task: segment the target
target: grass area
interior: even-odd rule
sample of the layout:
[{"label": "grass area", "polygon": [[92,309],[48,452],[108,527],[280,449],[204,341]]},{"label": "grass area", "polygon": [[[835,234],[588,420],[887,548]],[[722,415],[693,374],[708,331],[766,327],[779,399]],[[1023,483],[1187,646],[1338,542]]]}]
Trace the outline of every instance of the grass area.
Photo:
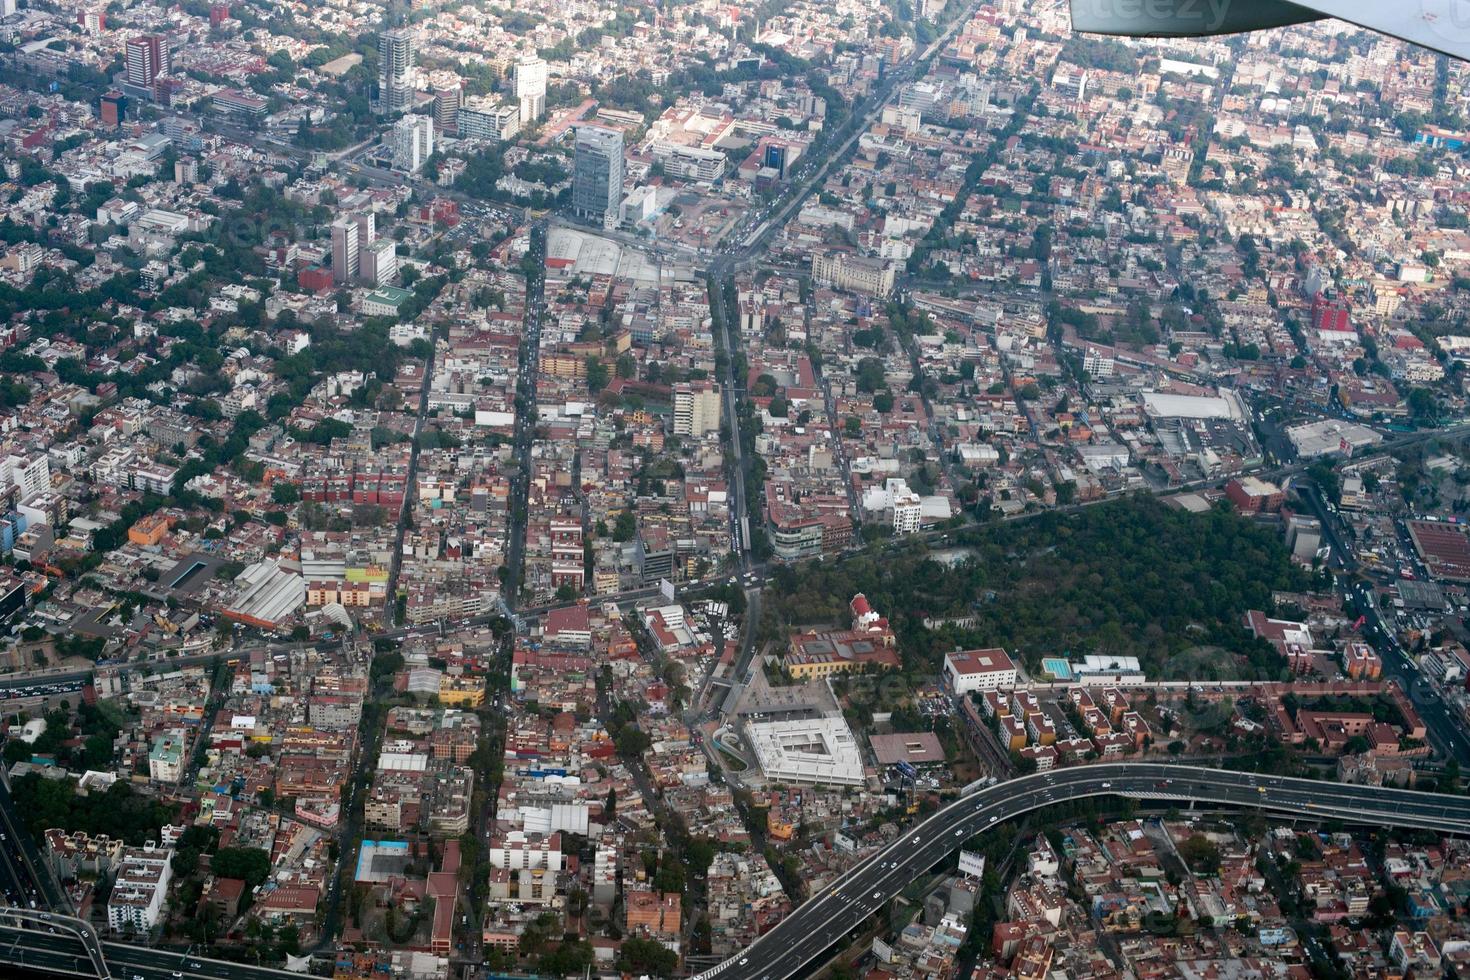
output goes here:
[{"label": "grass area", "polygon": [[726,764],[735,772],[744,772],[749,768],[746,762],[723,745],[717,742],[716,745],[719,751],[727,760]]},{"label": "grass area", "polygon": [[96,704],[97,711],[110,723],[120,729],[126,728],[129,723],[129,714],[118,699],[99,699]]}]

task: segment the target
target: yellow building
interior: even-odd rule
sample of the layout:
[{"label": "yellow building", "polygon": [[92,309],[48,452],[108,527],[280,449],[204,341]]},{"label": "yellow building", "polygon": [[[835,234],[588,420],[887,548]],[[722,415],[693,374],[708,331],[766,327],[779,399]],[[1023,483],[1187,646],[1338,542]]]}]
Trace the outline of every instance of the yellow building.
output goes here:
[{"label": "yellow building", "polygon": [[767,811],[767,833],[770,838],[782,841],[790,841],[794,836],[795,828],[792,822],[781,818],[773,808]]},{"label": "yellow building", "polygon": [[456,707],[479,707],[485,703],[486,683],[483,678],[461,677],[446,676],[441,679],[439,694],[440,701],[445,705]]},{"label": "yellow building", "polygon": [[581,356],[559,352],[542,355],[539,365],[542,372],[551,376],[574,379],[586,377],[587,368],[585,356]]},{"label": "yellow building", "polygon": [[783,665],[792,677],[802,679],[826,677],[845,672],[882,671],[899,668],[900,662],[894,647],[894,637],[890,630],[875,632],[839,631],[800,634],[790,638],[790,649],[783,659]]}]

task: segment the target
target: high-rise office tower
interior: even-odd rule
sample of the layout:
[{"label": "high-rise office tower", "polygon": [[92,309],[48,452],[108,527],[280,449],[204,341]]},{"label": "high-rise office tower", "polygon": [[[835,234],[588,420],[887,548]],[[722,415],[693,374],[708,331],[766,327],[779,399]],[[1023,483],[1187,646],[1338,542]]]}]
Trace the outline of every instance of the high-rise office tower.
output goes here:
[{"label": "high-rise office tower", "polygon": [[433,151],[433,120],[427,116],[412,115],[402,117],[395,123],[392,133],[393,165],[395,169],[411,174],[417,172]]},{"label": "high-rise office tower", "polygon": [[459,85],[435,89],[435,97],[433,114],[435,129],[441,134],[458,134],[458,114],[463,102],[463,88]]},{"label": "high-rise office tower", "polygon": [[332,272],[334,281],[341,286],[347,284],[357,277],[359,270],[359,225],[353,216],[343,216],[335,220],[331,226],[332,258]]},{"label": "high-rise office tower", "polygon": [[126,75],[129,84],[139,87],[149,87],[160,74],[167,74],[169,70],[169,55],[167,38],[157,35],[142,35],[128,39],[126,43],[125,57]]},{"label": "high-rise office tower", "polygon": [[577,215],[607,227],[617,224],[622,197],[625,168],[623,134],[619,131],[592,126],[580,126],[576,131],[573,185],[573,210]]},{"label": "high-rise office tower", "polygon": [[710,432],[716,432],[720,429],[721,413],[720,388],[708,380],[676,384],[673,390],[673,427],[675,435],[701,437]]},{"label": "high-rise office tower", "polygon": [[119,126],[125,117],[126,105],[126,100],[122,93],[112,89],[99,99],[99,118],[105,126],[114,127]]},{"label": "high-rise office tower", "polygon": [[359,249],[376,240],[376,234],[375,213],[371,211],[364,211],[354,215],[353,220],[357,224]]},{"label": "high-rise office tower", "polygon": [[379,111],[390,114],[405,111],[411,106],[413,98],[413,82],[414,50],[412,32],[405,28],[395,28],[383,31],[379,39]]},{"label": "high-rise office tower", "polygon": [[393,284],[397,274],[397,262],[396,243],[390,238],[383,238],[360,246],[359,253],[360,278],[365,285],[380,286]]},{"label": "high-rise office tower", "polygon": [[537,56],[524,56],[518,60],[514,67],[515,94],[519,104],[520,120],[523,125],[540,118],[544,111],[548,72],[546,62]]}]

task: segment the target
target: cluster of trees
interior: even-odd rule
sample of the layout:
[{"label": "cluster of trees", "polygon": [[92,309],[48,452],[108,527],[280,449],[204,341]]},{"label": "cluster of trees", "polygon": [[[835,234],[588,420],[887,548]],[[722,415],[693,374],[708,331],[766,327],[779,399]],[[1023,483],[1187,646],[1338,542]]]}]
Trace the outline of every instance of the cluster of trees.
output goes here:
[{"label": "cluster of trees", "polygon": [[[762,635],[775,640],[797,625],[846,621],[850,596],[861,591],[892,620],[907,669],[935,671],[945,650],[999,646],[1035,665],[1043,655],[1095,653],[1139,657],[1151,675],[1169,677],[1201,666],[1179,657],[1191,650],[1222,648],[1236,657],[1211,656],[1208,663],[1224,676],[1247,670],[1275,678],[1284,667],[1273,649],[1244,631],[1241,617],[1248,608],[1270,609],[1272,591],[1306,588],[1306,573],[1294,566],[1275,535],[1221,508],[1199,515],[1174,510],[1148,496],[1136,496],[1067,513],[1046,512],[1030,520],[957,532],[957,544],[970,550],[971,558],[950,569],[934,560],[922,544],[877,556],[865,554],[837,562],[779,568],[764,608]],[[925,628],[924,617],[973,616],[974,627]]]},{"label": "cluster of trees", "polygon": [[638,726],[638,706],[628,701],[618,701],[608,727],[618,752],[621,756],[630,761],[641,757],[651,745],[651,737]]},{"label": "cluster of trees", "polygon": [[[47,728],[30,744],[18,738],[12,738],[5,744],[4,757],[7,764],[27,760],[34,756],[54,759],[58,765],[71,769],[84,768],[102,768],[112,761],[112,738],[117,734],[115,726],[106,725],[106,729],[95,730],[85,738],[83,745],[74,748],[65,744],[73,738],[69,713],[64,709],[56,709],[46,713],[42,718]],[[91,708],[93,715],[100,718],[95,708]]]},{"label": "cluster of trees", "polygon": [[1132,49],[1119,41],[1074,34],[1067,39],[1059,56],[1060,60],[1090,69],[1099,69],[1132,75],[1138,73],[1139,63]]},{"label": "cluster of trees", "polygon": [[611,534],[614,541],[623,542],[631,541],[637,533],[637,525],[635,513],[630,509],[626,509],[618,513]]},{"label": "cluster of trees", "polygon": [[529,158],[522,161],[512,168],[512,173],[517,177],[528,182],[545,184],[549,187],[571,179],[563,162],[559,158],[542,156],[538,158]]},{"label": "cluster of trees", "polygon": [[248,888],[253,888],[261,884],[270,876],[270,853],[263,849],[250,847],[232,847],[221,849],[214,854],[210,866],[212,873],[220,877],[237,878],[245,881]]},{"label": "cluster of trees", "polygon": [[[505,173],[504,150],[508,144],[501,143],[465,157],[465,169],[455,181],[456,189],[470,196],[484,200],[509,201],[514,200],[513,196],[495,185]],[[569,185],[553,196],[540,191],[533,192],[529,200],[531,206],[537,208],[555,207],[569,199],[571,191]],[[534,169],[522,171],[544,176],[554,176],[556,172],[548,162],[544,171]],[[427,168],[431,176],[437,173],[438,159],[431,158]],[[536,166],[528,163],[522,167]]]},{"label": "cluster of trees", "polygon": [[675,975],[678,963],[678,955],[661,943],[654,940],[633,937],[625,939],[619,948],[618,957],[615,964],[618,970],[626,974],[671,977]]},{"label": "cluster of trees", "polygon": [[388,334],[393,322],[383,318],[370,318],[354,331],[346,334],[327,321],[309,326],[312,343],[298,352],[277,361],[276,374],[288,385],[288,393],[273,395],[267,406],[267,413],[273,420],[285,417],[295,405],[299,404],[321,376],[332,373],[355,370],[383,382],[390,382],[394,377],[406,353],[413,353],[389,341]]},{"label": "cluster of trees", "polygon": [[171,865],[172,872],[181,878],[189,877],[199,871],[201,855],[213,852],[218,845],[219,835],[218,829],[211,826],[201,826],[195,825],[186,829],[177,843]]},{"label": "cluster of trees", "polygon": [[16,811],[21,815],[34,839],[39,840],[46,829],[55,827],[71,832],[81,830],[91,835],[104,834],[121,839],[130,846],[141,846],[147,839],[156,838],[159,827],[174,820],[175,810],[154,798],[140,795],[125,781],[116,782],[104,792],[79,795],[72,780],[47,780],[33,771],[14,780],[11,789]]},{"label": "cluster of trees", "polygon": [[558,914],[548,912],[540,915],[525,927],[519,941],[519,948],[523,955],[535,958],[539,973],[548,976],[569,976],[583,973],[591,966],[594,956],[591,944],[583,940],[569,939],[561,925]]}]

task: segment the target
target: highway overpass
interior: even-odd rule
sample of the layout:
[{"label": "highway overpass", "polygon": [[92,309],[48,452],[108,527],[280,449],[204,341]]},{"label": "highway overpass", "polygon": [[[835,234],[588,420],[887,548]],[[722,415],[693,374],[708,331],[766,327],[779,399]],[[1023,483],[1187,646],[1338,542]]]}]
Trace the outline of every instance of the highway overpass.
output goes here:
[{"label": "highway overpass", "polygon": [[1005,820],[1071,800],[1109,795],[1138,799],[1220,804],[1261,809],[1282,817],[1337,820],[1349,823],[1422,829],[1470,836],[1470,798],[1157,763],[1108,763],[1038,773],[984,788],[945,807],[843,875],[837,882],[815,895],[749,948],[696,976],[697,980],[786,980],[824,953],[921,874],[973,836]]},{"label": "highway overpass", "polygon": [[246,964],[223,961],[197,955],[111,942],[99,943],[90,926],[64,916],[54,915],[48,920],[18,921],[11,916],[15,910],[0,910],[0,973],[20,971],[109,980],[172,980],[178,978],[197,980],[299,980],[300,974]]}]

